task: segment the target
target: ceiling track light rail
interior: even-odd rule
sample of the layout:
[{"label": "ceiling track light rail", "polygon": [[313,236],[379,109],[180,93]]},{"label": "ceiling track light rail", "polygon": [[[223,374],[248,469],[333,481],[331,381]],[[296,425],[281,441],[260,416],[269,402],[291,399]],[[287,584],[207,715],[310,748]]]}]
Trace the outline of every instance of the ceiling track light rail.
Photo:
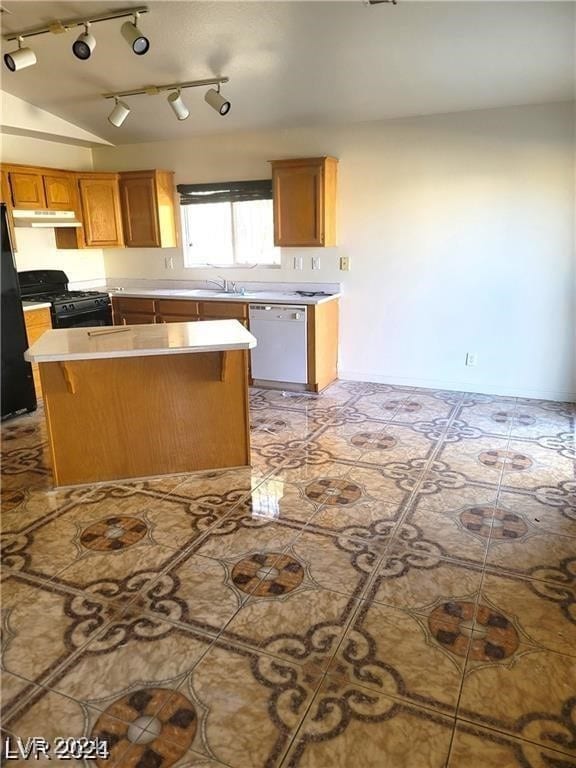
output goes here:
[{"label": "ceiling track light rail", "polygon": [[3,39],[7,41],[12,41],[52,33],[64,32],[74,28],[89,25],[100,22],[124,18],[134,17],[140,15],[148,13],[149,9],[145,6],[134,7],[110,12],[100,15],[78,18],[63,22],[57,21],[47,25],[15,33],[4,34]]},{"label": "ceiling track light rail", "polygon": [[154,96],[166,91],[170,92],[167,99],[168,103],[178,120],[182,121],[188,118],[190,113],[182,98],[181,93],[182,89],[215,85],[218,89],[210,88],[205,95],[205,101],[222,116],[228,114],[231,104],[220,92],[221,84],[229,82],[229,77],[220,77],[193,81],[180,82],[162,85],[153,85],[135,89],[102,94],[104,99],[114,99],[115,105],[108,118],[109,122],[116,127],[120,127],[131,111],[129,106],[124,102],[119,100],[122,98],[140,95]]},{"label": "ceiling track light rail", "polygon": [[8,69],[13,72],[31,66],[36,63],[36,56],[31,49],[22,47],[23,39],[46,34],[60,34],[80,26],[84,26],[84,32],[79,35],[72,45],[72,52],[79,60],[89,60],[96,46],[96,39],[90,31],[90,26],[95,23],[131,17],[132,21],[125,22],[121,28],[121,34],[136,55],[143,55],[150,49],[150,41],[138,30],[138,20],[141,15],[149,12],[145,5],[135,8],[124,9],[86,18],[69,20],[65,22],[56,20],[45,26],[27,30],[17,33],[10,33],[3,36],[6,41],[18,40],[18,49],[4,55],[4,61]]}]

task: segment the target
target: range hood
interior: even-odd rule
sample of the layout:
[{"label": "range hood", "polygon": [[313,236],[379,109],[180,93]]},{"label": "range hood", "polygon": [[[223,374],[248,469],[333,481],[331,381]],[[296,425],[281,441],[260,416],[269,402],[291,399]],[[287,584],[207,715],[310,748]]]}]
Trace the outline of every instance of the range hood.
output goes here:
[{"label": "range hood", "polygon": [[14,227],[21,227],[43,228],[66,227],[81,227],[82,223],[78,220],[74,211],[31,210],[15,209],[12,212]]}]

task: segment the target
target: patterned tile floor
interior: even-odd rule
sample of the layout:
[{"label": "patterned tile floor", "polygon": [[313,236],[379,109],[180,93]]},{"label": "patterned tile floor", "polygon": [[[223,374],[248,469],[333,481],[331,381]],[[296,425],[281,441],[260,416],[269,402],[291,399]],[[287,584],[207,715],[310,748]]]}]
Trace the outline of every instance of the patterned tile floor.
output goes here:
[{"label": "patterned tile floor", "polygon": [[[574,407],[560,403],[341,382],[316,397],[257,391],[251,395],[253,468],[53,492],[41,413],[4,423],[2,451],[2,663],[3,729],[7,738],[101,737],[111,745],[109,760],[72,759],[68,764],[148,768],[175,766],[228,768],[567,768],[576,766],[576,505]],[[7,765],[25,765],[25,760],[4,760]]]}]

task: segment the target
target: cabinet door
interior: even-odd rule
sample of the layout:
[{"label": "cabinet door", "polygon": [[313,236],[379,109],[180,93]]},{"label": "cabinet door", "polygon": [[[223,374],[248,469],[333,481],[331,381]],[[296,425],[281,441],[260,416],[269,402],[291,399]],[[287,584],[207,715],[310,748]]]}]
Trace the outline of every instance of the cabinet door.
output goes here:
[{"label": "cabinet door", "polygon": [[43,179],[41,173],[29,172],[9,172],[9,178],[13,207],[19,209],[46,209],[46,200],[44,192]]},{"label": "cabinet door", "polygon": [[161,247],[157,213],[156,185],[154,175],[129,178],[121,178],[120,185],[121,202],[125,244],[129,247]]},{"label": "cabinet door", "polygon": [[6,204],[8,225],[13,251],[17,252],[17,246],[12,215],[12,201],[10,187],[8,177],[8,173],[2,170],[1,172],[0,189],[0,200]]},{"label": "cabinet door", "polygon": [[323,246],[323,196],[322,167],[318,165],[288,165],[273,168],[274,224],[274,241],[276,246]]},{"label": "cabinet door", "polygon": [[74,210],[75,204],[75,198],[73,186],[73,179],[70,175],[64,174],[52,174],[50,175],[44,175],[43,179],[46,199],[48,209],[53,210]]},{"label": "cabinet door", "polygon": [[85,246],[90,247],[121,247],[123,243],[120,212],[118,183],[117,179],[87,178],[79,178],[79,185],[83,216]]}]

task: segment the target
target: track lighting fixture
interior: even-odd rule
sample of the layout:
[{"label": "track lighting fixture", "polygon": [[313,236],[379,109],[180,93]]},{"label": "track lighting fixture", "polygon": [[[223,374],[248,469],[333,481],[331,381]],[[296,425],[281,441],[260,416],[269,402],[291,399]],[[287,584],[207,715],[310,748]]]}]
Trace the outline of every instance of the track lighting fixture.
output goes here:
[{"label": "track lighting fixture", "polygon": [[186,120],[189,116],[189,111],[182,99],[180,89],[169,94],[167,100],[170,106],[174,112],[178,120]]},{"label": "track lighting fixture", "polygon": [[88,22],[84,25],[85,31],[74,41],[72,48],[73,53],[78,59],[83,60],[89,59],[96,46],[96,39],[89,31],[90,24]]},{"label": "track lighting fixture", "polygon": [[4,55],[4,61],[7,68],[13,72],[32,65],[36,63],[36,56],[31,49],[22,47],[24,38],[47,34],[59,34],[80,26],[84,27],[84,32],[73,42],[72,51],[79,60],[88,60],[96,47],[96,40],[89,30],[90,24],[129,17],[133,20],[124,23],[121,28],[122,35],[137,55],[144,55],[150,49],[150,42],[137,28],[139,16],[148,12],[148,8],[144,6],[108,12],[104,14],[87,18],[69,20],[64,22],[54,21],[45,26],[16,33],[4,35],[6,41],[18,40],[18,50]]},{"label": "track lighting fixture", "polygon": [[[121,125],[130,110],[124,103],[118,100],[122,97],[141,95],[149,95],[153,96],[166,91],[170,91],[167,100],[179,121],[189,117],[189,111],[182,98],[181,89],[217,85],[217,90],[213,88],[209,89],[205,96],[206,102],[222,115],[226,115],[230,109],[230,102],[220,94],[220,84],[229,82],[227,76],[202,80],[184,82],[155,86],[149,86],[126,91],[103,94],[103,98],[116,100],[116,106],[109,118],[110,122],[117,127]],[[121,104],[126,111],[118,122],[113,118],[116,110]]]},{"label": "track lighting fixture", "polygon": [[115,127],[121,127],[121,126],[130,113],[130,109],[126,103],[116,98],[115,101],[115,105],[112,111],[108,117],[108,121]]},{"label": "track lighting fixture", "polygon": [[37,60],[36,56],[32,49],[26,47],[22,47],[23,37],[18,35],[18,49],[11,53],[4,54],[4,61],[7,68],[12,72],[20,70],[36,64]]},{"label": "track lighting fixture", "polygon": [[125,22],[121,28],[121,34],[130,46],[135,54],[140,55],[147,53],[150,47],[150,42],[139,30],[137,25],[138,23],[139,13],[135,12],[133,22]]},{"label": "track lighting fixture", "polygon": [[226,115],[229,111],[231,106],[230,102],[225,99],[220,93],[220,84],[218,84],[217,90],[213,89],[208,90],[205,95],[205,101],[222,116]]}]

